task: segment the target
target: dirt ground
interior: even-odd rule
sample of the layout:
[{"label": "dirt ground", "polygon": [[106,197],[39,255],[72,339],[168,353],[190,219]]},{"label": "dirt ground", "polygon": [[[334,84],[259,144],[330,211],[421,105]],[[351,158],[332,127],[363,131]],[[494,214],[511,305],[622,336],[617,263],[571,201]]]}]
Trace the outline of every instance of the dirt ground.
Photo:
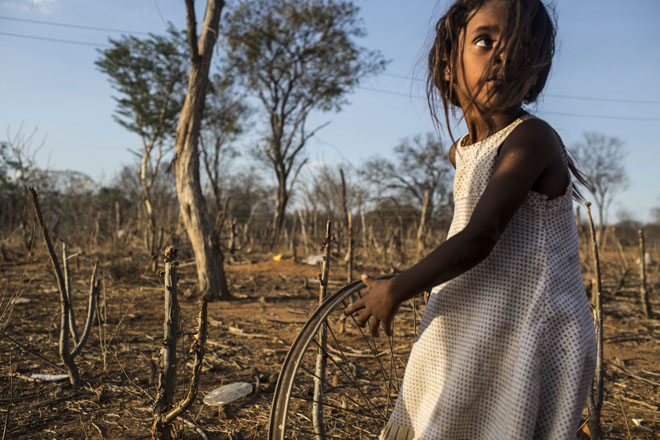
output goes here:
[{"label": "dirt ground", "polygon": [[[149,438],[154,396],[156,392],[155,373],[163,330],[163,286],[159,276],[129,258],[105,261],[101,270],[103,286],[100,296],[100,309],[105,320],[95,319],[93,330],[81,354],[76,359],[84,385],[76,392],[65,382],[47,382],[30,378],[34,374],[62,374],[58,352],[59,298],[50,266],[44,255],[0,263],[0,415],[3,439],[132,439]],[[266,439],[271,401],[280,366],[296,334],[318,304],[318,267],[294,262],[291,258],[273,262],[272,255],[260,255],[226,265],[227,275],[235,300],[209,303],[209,335],[198,397],[191,409],[176,424],[180,437],[195,439]],[[607,439],[660,439],[660,319],[643,319],[638,303],[639,277],[636,264],[624,276],[615,259],[604,257],[605,394],[602,417]],[[177,400],[181,399],[188,383],[192,358],[188,351],[195,332],[198,304],[195,299],[180,298],[183,332],[179,346]],[[92,259],[81,254],[71,259],[75,310],[79,329],[84,325]],[[200,399],[214,388],[237,381],[259,384],[255,393],[221,408],[205,406]],[[196,280],[192,261],[183,260],[179,268],[180,288],[184,293],[191,291]],[[654,309],[660,313],[657,265],[649,268],[649,286]],[[331,274],[331,290],[336,290],[346,277],[335,261]],[[366,268],[375,273],[383,269]]]}]

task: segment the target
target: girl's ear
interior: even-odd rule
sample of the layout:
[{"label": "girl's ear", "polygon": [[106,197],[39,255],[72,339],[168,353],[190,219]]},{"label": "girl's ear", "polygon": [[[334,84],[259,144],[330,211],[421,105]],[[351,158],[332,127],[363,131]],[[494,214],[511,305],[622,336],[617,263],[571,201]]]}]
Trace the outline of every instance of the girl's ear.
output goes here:
[{"label": "girl's ear", "polygon": [[450,69],[448,65],[446,65],[444,69],[444,80],[449,82],[450,81],[451,73]]}]

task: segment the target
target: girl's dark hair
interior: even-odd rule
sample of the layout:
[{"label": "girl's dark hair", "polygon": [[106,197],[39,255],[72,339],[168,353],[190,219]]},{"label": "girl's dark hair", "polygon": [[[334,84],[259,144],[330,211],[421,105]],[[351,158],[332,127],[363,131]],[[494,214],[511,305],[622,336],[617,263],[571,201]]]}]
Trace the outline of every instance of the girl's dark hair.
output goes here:
[{"label": "girl's dark hair", "polygon": [[[542,0],[457,0],[438,21],[435,27],[435,38],[428,57],[427,98],[432,117],[438,123],[439,96],[444,112],[444,117],[449,134],[453,142],[448,113],[460,106],[456,90],[457,72],[465,73],[464,69],[456,69],[463,64],[461,49],[465,40],[465,31],[468,23],[479,9],[491,1],[500,1],[506,5],[508,12],[507,21],[498,38],[490,64],[482,76],[475,91],[468,91],[468,104],[488,121],[491,132],[494,128],[490,115],[507,111],[520,105],[535,102],[545,85],[549,74],[555,49],[556,26]],[[496,73],[499,79],[497,90],[491,90],[487,97],[488,107],[478,104],[475,99],[485,84]],[[569,157],[569,170],[583,184],[584,178]],[[494,64],[499,55],[504,59],[503,68]],[[496,91],[498,98],[492,99]]]}]

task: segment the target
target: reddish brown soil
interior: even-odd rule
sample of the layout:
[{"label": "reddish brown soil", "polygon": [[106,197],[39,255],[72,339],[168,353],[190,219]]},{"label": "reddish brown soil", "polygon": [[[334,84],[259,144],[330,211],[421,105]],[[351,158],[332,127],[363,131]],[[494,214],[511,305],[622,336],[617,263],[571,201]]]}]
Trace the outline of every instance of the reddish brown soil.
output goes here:
[{"label": "reddish brown soil", "polygon": [[[0,268],[0,329],[17,342],[0,335],[0,418],[6,439],[114,439],[149,438],[155,385],[152,371],[161,343],[163,324],[163,289],[158,275],[142,271],[146,264],[119,260],[103,264],[103,289],[101,300],[105,299],[107,319],[104,326],[95,321],[94,329],[81,355],[76,359],[84,384],[77,392],[63,382],[42,382],[29,379],[33,373],[60,374],[59,370],[27,350],[35,352],[59,365],[58,349],[59,299],[49,265],[44,256],[30,262],[2,262]],[[318,282],[314,281],[319,268],[286,260],[276,262],[266,255],[254,261],[227,265],[227,274],[235,300],[209,303],[209,337],[198,399],[177,427],[180,436],[195,439],[203,438],[196,429],[202,429],[210,439],[265,439],[275,380],[288,348],[302,325],[317,305]],[[602,419],[609,439],[651,439],[660,437],[660,319],[643,319],[637,301],[639,282],[637,273],[630,271],[619,289],[620,269],[614,263],[605,265],[605,399]],[[179,346],[177,399],[181,398],[188,383],[192,358],[188,351],[196,328],[197,300],[180,298],[183,332]],[[237,381],[256,383],[257,376],[260,383],[258,392],[219,409],[202,405],[201,397],[220,385]],[[83,326],[91,262],[83,257],[72,259],[75,309],[79,328]],[[181,290],[185,293],[193,288],[195,279],[192,264],[183,263],[179,268]],[[346,276],[333,269],[331,274],[334,290]],[[650,267],[649,285],[657,290],[658,270]],[[660,313],[658,294],[652,294],[652,306]],[[30,303],[10,305],[11,299],[26,298]],[[639,420],[649,431],[636,426],[633,420]]]}]

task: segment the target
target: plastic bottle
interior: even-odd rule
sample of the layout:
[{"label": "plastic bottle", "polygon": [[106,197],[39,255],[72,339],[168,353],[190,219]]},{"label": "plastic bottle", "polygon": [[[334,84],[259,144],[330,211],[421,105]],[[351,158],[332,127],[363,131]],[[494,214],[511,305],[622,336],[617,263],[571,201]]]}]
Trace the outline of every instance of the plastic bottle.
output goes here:
[{"label": "plastic bottle", "polygon": [[204,397],[203,401],[206,405],[213,406],[218,406],[226,404],[248,395],[252,393],[253,387],[250,383],[242,382],[237,382],[217,388],[210,392]]}]

